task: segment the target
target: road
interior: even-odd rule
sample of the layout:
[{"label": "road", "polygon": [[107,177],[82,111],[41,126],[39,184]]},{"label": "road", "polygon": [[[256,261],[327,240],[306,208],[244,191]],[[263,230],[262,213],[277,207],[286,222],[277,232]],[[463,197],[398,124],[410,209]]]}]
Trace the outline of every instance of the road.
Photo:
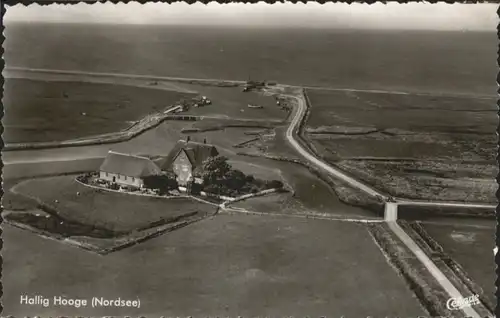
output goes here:
[{"label": "road", "polygon": [[[286,132],[286,138],[290,143],[302,156],[315,165],[323,170],[371,196],[382,198],[387,201],[389,197],[373,188],[349,176],[340,170],[325,163],[314,156],[298,142],[294,138],[295,131],[306,112],[306,108],[304,99],[291,95],[282,95],[291,98],[297,101],[298,105],[295,116],[292,120]],[[234,84],[244,84],[246,81],[240,81],[221,79],[206,79],[186,78],[162,76],[126,74],[120,73],[107,73],[61,70],[35,68],[13,67],[8,67],[3,70],[6,72],[12,71],[53,74],[82,75],[100,77],[114,77],[136,79],[173,81],[190,82],[194,81],[207,82],[222,82]],[[496,208],[496,205],[488,204],[473,204],[457,202],[433,202],[413,200],[404,200],[396,199],[397,205],[461,207],[480,208]],[[332,88],[307,86],[301,88],[360,92],[383,93],[410,95],[434,95],[431,93],[415,93],[395,91],[354,89],[348,88]],[[284,87],[297,88],[297,86],[289,85],[280,85]],[[486,96],[478,96],[486,98],[497,98]],[[171,109],[168,112],[175,110]],[[207,116],[201,116],[208,118]]]},{"label": "road", "polygon": [[[304,117],[307,109],[303,98],[291,95],[282,95],[297,100],[296,112],[286,132],[286,137],[289,143],[306,159],[314,165],[335,177],[362,191],[371,196],[381,198],[387,201],[389,198],[375,189],[349,176],[340,170],[325,163],[314,156],[295,139],[296,131]],[[397,223],[392,221],[387,223],[396,236],[411,250],[443,288],[452,297],[463,297],[460,293],[447,278],[408,235],[404,231]],[[222,82],[236,84],[241,84],[246,83],[243,81],[232,81],[217,79],[191,79],[175,77],[165,77],[145,75],[137,75],[113,73],[101,73],[74,71],[57,70],[39,69],[31,69],[15,67],[10,67],[5,70],[18,71],[59,74],[78,75],[83,75],[101,77],[118,77],[134,79],[159,80],[190,82],[194,81],[205,82]],[[464,207],[496,208],[495,206],[486,204],[471,204],[451,202],[433,202],[402,200],[398,200],[392,204],[401,205],[416,205],[439,206]],[[387,91],[330,88],[330,90],[349,91],[379,93],[404,94],[418,94],[414,93]],[[465,314],[469,317],[480,318],[479,314],[471,307],[467,307],[462,309]],[[285,86],[294,87],[289,85],[282,85]]]},{"label": "road", "polygon": [[458,207],[475,208],[496,209],[497,206],[492,204],[470,203],[452,202],[423,201],[417,200],[413,201],[409,200],[396,200],[397,205],[414,206],[431,206],[454,207]]},{"label": "road", "polygon": [[[431,274],[448,294],[452,298],[460,299],[464,299],[464,296],[458,290],[444,274],[433,262],[425,253],[404,231],[396,222],[388,222],[388,226],[399,239],[412,251],[417,258],[427,269]],[[473,307],[464,307],[462,310],[467,317],[474,318],[481,318],[481,314],[480,316]],[[469,295],[465,296],[469,298]]]},{"label": "road", "polygon": [[[292,95],[282,95],[297,100],[298,105],[295,116],[286,132],[286,138],[290,143],[302,156],[315,165],[323,170],[371,196],[382,198],[387,201],[389,199],[387,195],[381,193],[375,189],[349,176],[340,170],[325,163],[318,159],[314,156],[298,142],[294,138],[295,131],[306,112],[305,100]],[[70,75],[82,75],[98,77],[114,77],[134,79],[175,81],[188,82],[196,81],[205,82],[222,82],[234,84],[244,84],[246,81],[238,81],[223,79],[206,79],[186,78],[162,76],[112,73],[87,72],[75,70],[60,70],[36,68],[12,67],[8,67],[4,69],[5,72],[14,71],[33,73],[38,73]],[[396,205],[459,207],[482,208],[496,208],[496,205],[488,204],[473,204],[457,202],[447,202],[437,201],[433,202],[413,200],[404,200],[396,199]],[[415,93],[396,91],[374,90],[369,90],[345,88],[317,87],[307,86],[301,88],[314,89],[322,89],[344,91],[399,94],[406,95],[434,95],[431,93]],[[284,87],[297,88],[297,86],[289,85],[280,85]],[[486,98],[494,98],[487,96],[478,96]],[[206,115],[201,117],[209,118]],[[168,112],[175,110],[171,109]],[[79,139],[78,142],[83,142]]]},{"label": "road", "polygon": [[374,189],[345,174],[341,171],[321,161],[311,154],[294,138],[295,132],[304,116],[306,111],[305,100],[292,95],[283,95],[295,99],[298,105],[296,113],[289,126],[286,132],[286,137],[290,144],[306,159],[318,167],[332,175],[348,183],[354,187],[361,190],[371,196],[385,198],[386,196]]},{"label": "road", "polygon": [[[296,130],[305,115],[306,110],[305,99],[294,96],[286,95],[297,100],[298,106],[294,117],[286,132],[287,139],[290,143],[303,157],[316,166],[324,170],[335,177],[340,179],[348,183],[352,186],[372,196],[379,196],[383,198],[387,201],[388,198],[377,191],[347,175],[335,168],[321,161],[311,154],[294,138]],[[437,266],[433,262],[395,221],[388,221],[389,227],[392,231],[406,246],[426,268],[448,294],[450,297],[463,299],[464,297]],[[467,317],[482,318],[472,307],[466,307],[462,309]],[[409,204],[420,205],[426,202],[401,201],[402,204]],[[439,203],[427,202],[426,205],[442,205],[446,203]],[[465,204],[456,204],[452,206],[469,206]],[[394,205],[399,203],[389,203]]]}]

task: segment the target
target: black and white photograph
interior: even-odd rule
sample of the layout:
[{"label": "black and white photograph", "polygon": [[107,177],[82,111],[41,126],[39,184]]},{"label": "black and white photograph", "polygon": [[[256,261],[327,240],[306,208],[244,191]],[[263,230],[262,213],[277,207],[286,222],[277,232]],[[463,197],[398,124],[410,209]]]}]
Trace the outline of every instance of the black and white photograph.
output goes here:
[{"label": "black and white photograph", "polygon": [[496,306],[496,247],[498,87],[498,3],[292,3],[123,3],[99,2],[62,4],[6,4],[3,18],[2,217],[2,317],[188,317],[193,318],[310,317],[438,317],[477,318],[494,317]]}]

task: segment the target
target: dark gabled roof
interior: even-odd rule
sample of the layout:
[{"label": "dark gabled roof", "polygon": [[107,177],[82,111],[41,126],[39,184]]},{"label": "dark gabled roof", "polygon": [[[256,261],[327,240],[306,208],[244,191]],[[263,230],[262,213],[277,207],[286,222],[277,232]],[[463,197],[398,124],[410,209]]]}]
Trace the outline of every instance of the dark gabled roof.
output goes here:
[{"label": "dark gabled roof", "polygon": [[169,153],[163,160],[159,160],[158,164],[161,170],[168,171],[172,171],[172,165],[174,161],[181,151],[185,152],[193,168],[194,173],[200,172],[203,166],[203,162],[210,157],[216,157],[219,153],[214,145],[208,144],[191,141],[188,142],[183,140],[179,140]]},{"label": "dark gabled roof", "polygon": [[139,178],[148,176],[153,175],[157,175],[161,173],[161,169],[154,162],[149,159],[145,157],[119,153],[113,151],[109,151],[107,156],[104,161],[100,167],[100,171],[118,174],[131,177],[135,177]]}]

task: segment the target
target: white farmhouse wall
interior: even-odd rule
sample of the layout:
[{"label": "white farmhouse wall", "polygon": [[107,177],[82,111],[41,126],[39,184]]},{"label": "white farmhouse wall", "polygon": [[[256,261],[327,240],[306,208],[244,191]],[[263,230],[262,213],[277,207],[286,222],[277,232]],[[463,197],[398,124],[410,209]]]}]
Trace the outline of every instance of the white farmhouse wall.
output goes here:
[{"label": "white farmhouse wall", "polygon": [[192,181],[193,177],[192,176],[192,167],[190,162],[184,151],[181,151],[175,159],[173,163],[173,170],[177,177],[177,180],[180,185],[187,185],[188,182]]},{"label": "white farmhouse wall", "polygon": [[100,179],[105,180],[110,182],[114,182],[120,185],[133,186],[138,187],[142,187],[144,181],[140,178],[136,178],[112,173],[108,173],[101,171],[100,174]]}]

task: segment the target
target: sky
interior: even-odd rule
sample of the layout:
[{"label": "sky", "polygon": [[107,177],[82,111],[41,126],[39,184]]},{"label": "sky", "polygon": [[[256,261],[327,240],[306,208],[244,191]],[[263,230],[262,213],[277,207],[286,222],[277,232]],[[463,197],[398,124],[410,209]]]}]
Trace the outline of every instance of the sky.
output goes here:
[{"label": "sky", "polygon": [[219,4],[213,1],[207,5],[198,2],[192,5],[181,2],[171,4],[163,3],[152,3],[142,4],[134,2],[115,4],[107,2],[103,3],[87,4],[83,3],[62,5],[56,4],[41,6],[37,4],[8,6],[4,20],[5,24],[17,21],[30,22],[77,23],[146,24],[255,26],[312,27],[327,28],[430,30],[450,30],[495,31],[498,24],[497,4],[445,4],[415,3],[401,4],[394,2],[386,4],[378,3],[372,5],[356,3],[352,4],[336,3],[320,4],[313,2],[302,4],[283,3],[269,4],[262,2],[251,4],[234,3],[230,4]]}]

